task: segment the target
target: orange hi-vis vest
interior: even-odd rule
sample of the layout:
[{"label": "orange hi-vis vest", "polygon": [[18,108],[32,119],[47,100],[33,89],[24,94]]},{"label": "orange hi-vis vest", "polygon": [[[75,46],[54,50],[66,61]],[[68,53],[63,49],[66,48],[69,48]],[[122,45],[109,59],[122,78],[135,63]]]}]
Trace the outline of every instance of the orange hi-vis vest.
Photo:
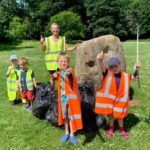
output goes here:
[{"label": "orange hi-vis vest", "polygon": [[[73,131],[73,132],[77,132],[76,131],[83,128],[82,120],[81,109],[81,102],[79,93],[78,88],[77,80],[73,71],[71,71],[73,79],[73,84],[71,88],[71,86],[68,78],[66,75],[65,84],[65,92],[69,99],[68,104],[69,107],[67,108],[69,109],[68,114],[69,119],[70,119]],[[61,99],[61,84],[62,76],[61,78],[61,73],[60,71],[58,78],[58,125],[62,125],[64,124],[64,120],[62,116]]]},{"label": "orange hi-vis vest", "polygon": [[131,76],[124,72],[121,72],[121,76],[119,89],[117,91],[116,85],[116,81],[115,76],[112,72],[108,70],[108,72],[106,76],[103,81],[102,87],[96,94],[95,112],[98,114],[107,115],[112,115],[114,118],[121,119],[125,118],[127,116],[129,104],[128,103],[129,95],[130,77]]}]

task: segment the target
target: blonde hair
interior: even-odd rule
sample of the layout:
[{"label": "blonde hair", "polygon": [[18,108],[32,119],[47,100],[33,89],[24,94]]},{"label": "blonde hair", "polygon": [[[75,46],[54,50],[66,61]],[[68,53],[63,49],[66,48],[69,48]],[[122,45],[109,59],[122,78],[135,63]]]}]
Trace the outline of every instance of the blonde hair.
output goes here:
[{"label": "blonde hair", "polygon": [[51,30],[53,25],[54,27],[54,25],[58,27],[59,31],[60,29],[60,28],[58,24],[56,23],[52,23],[50,28]]},{"label": "blonde hair", "polygon": [[58,56],[58,61],[60,58],[61,57],[65,57],[68,61],[69,62],[70,62],[70,58],[68,54],[64,52],[60,52]]},{"label": "blonde hair", "polygon": [[21,61],[24,63],[28,64],[28,59],[24,57],[22,57],[18,60]]}]

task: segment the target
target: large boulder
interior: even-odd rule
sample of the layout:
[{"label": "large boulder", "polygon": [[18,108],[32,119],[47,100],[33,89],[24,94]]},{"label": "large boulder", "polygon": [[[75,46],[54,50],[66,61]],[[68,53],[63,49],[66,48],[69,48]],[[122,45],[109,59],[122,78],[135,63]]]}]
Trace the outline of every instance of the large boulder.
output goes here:
[{"label": "large boulder", "polygon": [[115,56],[119,58],[121,62],[122,69],[125,70],[126,70],[126,64],[122,45],[119,38],[115,36],[111,35],[106,35],[104,36],[103,36],[86,41],[85,41],[79,45],[76,51],[76,58],[75,71],[78,79],[78,83],[81,84],[82,84],[87,81],[90,81],[95,84],[94,85],[95,90],[99,89],[101,87],[102,77],[102,73],[98,62],[96,58],[98,53],[100,53],[103,49],[104,59],[104,63],[107,67],[108,60],[110,57]]}]

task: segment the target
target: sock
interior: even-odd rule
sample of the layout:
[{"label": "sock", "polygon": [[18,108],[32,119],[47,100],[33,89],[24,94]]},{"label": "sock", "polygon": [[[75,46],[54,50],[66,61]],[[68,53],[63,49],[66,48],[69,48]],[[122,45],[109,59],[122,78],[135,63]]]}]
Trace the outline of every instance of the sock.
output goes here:
[{"label": "sock", "polygon": [[125,127],[119,127],[120,132],[121,131],[125,131],[124,128]]},{"label": "sock", "polygon": [[109,130],[113,130],[114,132],[114,126],[109,126]]}]

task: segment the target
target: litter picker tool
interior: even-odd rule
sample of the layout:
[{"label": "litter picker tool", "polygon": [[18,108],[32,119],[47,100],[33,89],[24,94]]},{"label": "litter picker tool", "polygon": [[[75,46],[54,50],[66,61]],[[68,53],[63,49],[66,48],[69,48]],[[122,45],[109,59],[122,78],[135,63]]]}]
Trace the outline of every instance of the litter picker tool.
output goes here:
[{"label": "litter picker tool", "polygon": [[136,60],[135,67],[136,71],[135,69],[135,74],[137,75],[138,79],[138,86],[140,89],[140,80],[139,76],[140,74],[140,70],[141,64],[139,60],[139,26],[137,23],[137,37],[136,50]]}]

